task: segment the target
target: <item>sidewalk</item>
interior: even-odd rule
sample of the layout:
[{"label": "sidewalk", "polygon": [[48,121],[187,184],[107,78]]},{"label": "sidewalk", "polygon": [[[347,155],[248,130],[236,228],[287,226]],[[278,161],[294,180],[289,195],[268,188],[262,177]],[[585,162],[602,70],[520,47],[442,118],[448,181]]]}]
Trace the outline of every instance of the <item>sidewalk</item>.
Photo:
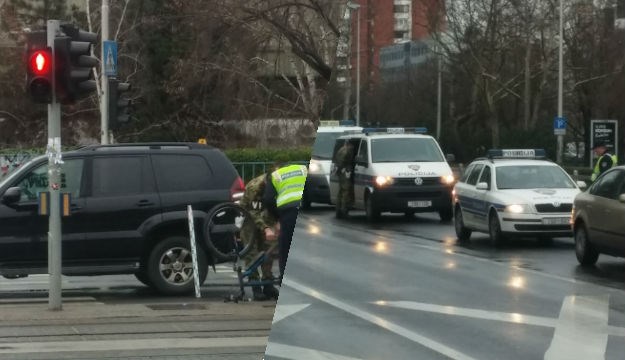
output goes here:
[{"label": "sidewalk", "polygon": [[258,302],[226,303],[213,300],[191,298],[185,302],[175,299],[142,304],[132,303],[119,303],[115,304],[100,302],[90,297],[68,297],[63,299],[63,311],[49,311],[47,298],[10,299],[0,299],[0,359],[12,360],[23,359],[184,359],[261,359],[265,349],[275,308],[275,302]]}]

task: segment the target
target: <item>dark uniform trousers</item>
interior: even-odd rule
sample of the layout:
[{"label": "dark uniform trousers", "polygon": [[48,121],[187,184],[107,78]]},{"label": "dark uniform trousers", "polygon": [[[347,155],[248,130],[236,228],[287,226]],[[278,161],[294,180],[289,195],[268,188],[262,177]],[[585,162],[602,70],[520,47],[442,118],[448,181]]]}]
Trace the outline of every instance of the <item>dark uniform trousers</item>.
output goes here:
[{"label": "dark uniform trousers", "polygon": [[279,266],[281,279],[283,276],[285,271],[288,255],[290,248],[298,214],[298,206],[286,206],[288,207],[278,209],[280,226],[280,232],[278,238],[280,253],[280,257]]}]

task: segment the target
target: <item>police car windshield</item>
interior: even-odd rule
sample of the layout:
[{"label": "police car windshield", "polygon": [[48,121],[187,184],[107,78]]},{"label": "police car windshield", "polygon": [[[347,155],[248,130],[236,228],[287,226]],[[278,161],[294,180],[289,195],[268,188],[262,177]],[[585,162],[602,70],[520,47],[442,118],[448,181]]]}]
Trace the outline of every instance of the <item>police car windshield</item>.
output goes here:
[{"label": "police car windshield", "polygon": [[557,166],[545,165],[516,165],[514,166],[498,166],[496,169],[496,180],[497,188],[501,190],[510,189],[526,189],[547,188],[556,189],[561,188],[570,189],[575,188],[575,185],[562,169]]},{"label": "police car windshield", "polygon": [[332,153],[334,148],[335,140],[344,133],[340,132],[318,132],[313,146],[312,153],[312,158],[319,159],[324,159],[328,160],[332,158]]},{"label": "police car windshield", "polygon": [[383,162],[440,162],[445,161],[439,149],[433,139],[429,138],[418,138],[380,138],[371,140],[371,150],[372,162],[376,163]]}]

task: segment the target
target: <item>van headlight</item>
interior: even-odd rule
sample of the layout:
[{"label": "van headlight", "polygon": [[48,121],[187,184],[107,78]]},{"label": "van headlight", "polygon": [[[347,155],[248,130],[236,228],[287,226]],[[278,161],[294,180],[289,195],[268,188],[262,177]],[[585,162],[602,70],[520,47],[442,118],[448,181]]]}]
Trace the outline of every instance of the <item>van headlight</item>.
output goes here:
[{"label": "van headlight", "polygon": [[378,187],[383,187],[391,185],[394,182],[392,177],[388,176],[377,176],[375,180],[376,185],[380,186]]},{"label": "van headlight", "polygon": [[311,160],[308,167],[308,172],[312,174],[317,174],[322,172],[322,168],[318,161],[314,160]]},{"label": "van headlight", "polygon": [[441,182],[446,185],[450,185],[454,183],[455,179],[454,175],[446,175],[441,177]]},{"label": "van headlight", "polygon": [[505,207],[504,211],[508,213],[518,214],[527,213],[531,213],[531,210],[529,206],[525,204],[513,204]]}]

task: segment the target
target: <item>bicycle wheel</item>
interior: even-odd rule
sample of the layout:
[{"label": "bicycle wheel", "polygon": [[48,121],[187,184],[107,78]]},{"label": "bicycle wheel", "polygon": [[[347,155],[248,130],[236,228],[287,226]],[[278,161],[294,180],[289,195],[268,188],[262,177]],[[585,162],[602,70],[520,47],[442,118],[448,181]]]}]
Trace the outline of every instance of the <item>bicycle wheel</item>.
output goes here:
[{"label": "bicycle wheel", "polygon": [[245,255],[250,248],[251,244],[242,242],[240,234],[242,227],[246,220],[251,221],[251,216],[248,211],[236,204],[232,203],[222,203],[213,207],[207,214],[204,223],[204,229],[205,243],[215,258],[219,261],[232,261]]}]

